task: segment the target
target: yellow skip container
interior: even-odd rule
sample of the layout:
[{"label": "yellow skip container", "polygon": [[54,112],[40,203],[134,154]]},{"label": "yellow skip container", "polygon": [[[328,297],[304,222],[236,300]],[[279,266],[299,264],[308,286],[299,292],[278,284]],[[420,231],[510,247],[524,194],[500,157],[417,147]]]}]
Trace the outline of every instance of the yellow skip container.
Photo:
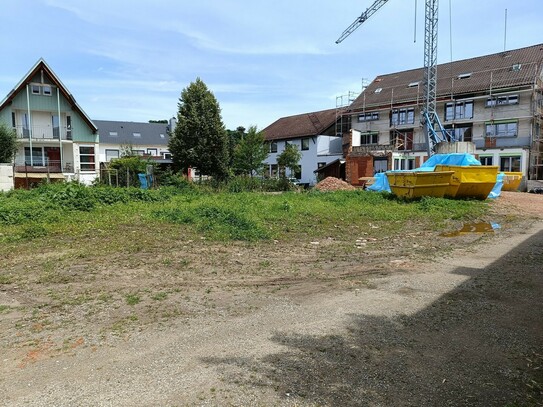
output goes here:
[{"label": "yellow skip container", "polygon": [[387,172],[386,174],[392,193],[399,197],[410,198],[418,198],[424,196],[443,197],[450,184],[451,178],[454,172],[450,171],[419,172],[415,171],[402,171],[400,172]]},{"label": "yellow skip container", "polygon": [[498,171],[498,166],[463,166],[447,165],[437,164],[434,171],[452,171],[454,172],[451,178],[450,185],[445,192],[445,196],[456,198],[473,198],[482,200],[486,199],[496,184]]},{"label": "yellow skip container", "polygon": [[519,187],[522,180],[523,174],[522,172],[504,172],[503,185],[502,190],[507,191],[517,191]]}]

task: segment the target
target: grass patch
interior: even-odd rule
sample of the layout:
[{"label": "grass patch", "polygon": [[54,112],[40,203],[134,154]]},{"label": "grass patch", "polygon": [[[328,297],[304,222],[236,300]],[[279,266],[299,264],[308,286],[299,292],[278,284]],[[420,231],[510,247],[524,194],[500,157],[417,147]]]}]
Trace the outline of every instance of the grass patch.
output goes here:
[{"label": "grass patch", "polygon": [[141,302],[141,298],[136,294],[128,294],[125,296],[125,300],[127,304],[132,306],[137,304]]}]

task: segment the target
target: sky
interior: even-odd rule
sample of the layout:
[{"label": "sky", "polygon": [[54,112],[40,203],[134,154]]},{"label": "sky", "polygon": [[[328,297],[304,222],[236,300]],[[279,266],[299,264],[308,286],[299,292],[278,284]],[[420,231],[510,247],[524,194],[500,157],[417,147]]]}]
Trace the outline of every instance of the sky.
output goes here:
[{"label": "sky", "polygon": [[[2,19],[0,26],[0,48],[4,52],[0,68],[0,99],[6,96],[41,57],[46,61],[91,119],[144,122],[177,116],[180,92],[198,77],[205,82],[220,104],[223,122],[228,129],[253,126],[262,129],[282,117],[332,108],[347,102],[349,93],[358,94],[365,82],[370,82],[379,75],[421,67],[424,63],[424,0],[391,0],[340,44],[335,43],[345,29],[372,4],[374,0],[275,0],[271,1],[239,0],[0,0]],[[468,58],[543,43],[541,0],[440,0],[439,16],[438,64]]]}]

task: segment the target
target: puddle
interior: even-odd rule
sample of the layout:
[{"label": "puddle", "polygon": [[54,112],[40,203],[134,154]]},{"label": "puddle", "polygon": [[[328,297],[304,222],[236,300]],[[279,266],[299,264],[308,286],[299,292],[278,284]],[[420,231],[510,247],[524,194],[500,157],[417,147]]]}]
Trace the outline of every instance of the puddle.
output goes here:
[{"label": "puddle", "polygon": [[490,233],[497,229],[501,228],[500,224],[495,223],[483,222],[478,223],[472,223],[466,224],[459,230],[451,232],[445,232],[439,235],[441,236],[446,237],[453,237],[471,233]]}]

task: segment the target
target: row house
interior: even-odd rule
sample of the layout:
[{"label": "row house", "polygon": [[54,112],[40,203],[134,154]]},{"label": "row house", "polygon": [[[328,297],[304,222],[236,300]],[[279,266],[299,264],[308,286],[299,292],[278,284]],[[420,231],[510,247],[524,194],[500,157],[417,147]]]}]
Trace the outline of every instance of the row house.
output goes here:
[{"label": "row house", "polygon": [[93,120],[97,127],[100,139],[99,154],[99,161],[104,164],[109,162],[113,159],[121,157],[123,153],[128,152],[148,158],[157,163],[166,164],[172,164],[171,156],[168,145],[170,132],[175,129],[176,118],[172,118],[169,122],[163,123],[134,122],[118,121]]},{"label": "row house", "polygon": [[98,138],[97,127],[77,103],[73,96],[43,59],[40,59],[5,98],[0,103],[0,120],[15,130],[20,144],[15,158],[13,179],[15,187],[28,187],[45,179],[54,180],[78,180],[84,183],[90,183],[97,177],[97,156]]},{"label": "row house", "polygon": [[295,115],[281,118],[262,130],[266,141],[269,146],[269,155],[265,161],[266,167],[265,177],[277,177],[279,169],[277,163],[277,158],[284,150],[287,144],[295,145],[301,153],[300,167],[295,173],[286,175],[297,179],[301,184],[314,185],[317,181],[316,171],[320,168],[327,166],[342,159],[342,138],[337,136],[336,127],[337,118],[335,109],[329,109],[320,111]]},{"label": "row house", "polygon": [[[475,153],[483,165],[498,165],[501,171],[521,171],[527,180],[543,180],[543,140],[541,136],[543,44],[439,65],[437,71],[437,111],[444,128],[453,135],[457,141],[472,142],[475,147]],[[360,185],[362,179],[387,170],[406,170],[416,168],[426,160],[428,147],[424,130],[420,122],[421,113],[424,70],[421,68],[378,76],[351,105],[346,113],[351,119],[351,131],[346,135],[346,178],[352,185]]]}]

